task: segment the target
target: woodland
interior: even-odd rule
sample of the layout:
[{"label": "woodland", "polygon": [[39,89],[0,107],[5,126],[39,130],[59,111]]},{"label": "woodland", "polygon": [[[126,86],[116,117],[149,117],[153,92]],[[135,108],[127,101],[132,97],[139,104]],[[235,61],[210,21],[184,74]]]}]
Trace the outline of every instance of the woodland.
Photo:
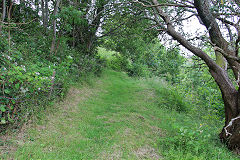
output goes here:
[{"label": "woodland", "polygon": [[[184,124],[180,127],[175,125],[174,137],[160,142],[165,144],[162,148],[172,147],[173,151],[180,150],[183,158],[191,153],[190,159],[218,159],[217,154],[224,154],[221,159],[235,159],[240,153],[240,61],[239,55],[240,29],[240,1],[236,0],[0,0],[0,120],[0,131],[2,136],[13,132],[17,132],[33,117],[43,117],[54,104],[65,99],[72,85],[78,83],[84,83],[89,78],[95,80],[105,76],[124,76],[116,73],[125,73],[134,80],[144,82],[159,80],[164,83],[158,84],[149,84],[158,96],[154,96],[156,103],[169,111],[184,116],[189,115],[189,119],[174,117],[174,122],[189,121],[200,119],[204,120],[204,124],[199,124],[201,129],[206,127],[203,133],[197,129]],[[171,154],[161,153],[169,159],[174,159]],[[186,24],[190,24],[192,32],[185,28]],[[199,154],[208,152],[205,157],[199,158]],[[5,141],[0,139],[0,146],[5,146]],[[202,31],[196,30],[197,26],[202,26]],[[113,78],[121,84],[121,80]],[[218,148],[219,152],[213,149]]]}]

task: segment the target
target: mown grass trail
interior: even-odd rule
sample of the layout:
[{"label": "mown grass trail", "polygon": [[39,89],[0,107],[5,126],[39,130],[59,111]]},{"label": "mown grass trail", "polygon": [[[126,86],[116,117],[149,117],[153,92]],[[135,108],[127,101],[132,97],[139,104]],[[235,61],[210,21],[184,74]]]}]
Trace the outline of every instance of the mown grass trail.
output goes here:
[{"label": "mown grass trail", "polygon": [[[199,151],[192,151],[196,149],[190,145],[185,144],[185,138],[189,139],[188,134],[176,139],[178,142],[165,140],[163,139],[169,139],[178,134],[178,130],[176,126],[189,126],[189,128],[203,123],[196,119],[183,113],[179,113],[173,110],[167,109],[160,105],[166,104],[170,106],[166,96],[161,99],[156,92],[156,88],[143,81],[131,79],[125,74],[112,71],[105,71],[100,79],[91,79],[91,85],[84,85],[76,86],[70,90],[68,95],[65,101],[55,106],[55,112],[47,116],[41,120],[36,125],[29,128],[19,137],[12,141],[18,146],[15,153],[3,155],[3,158],[24,160],[29,159],[69,160],[92,159],[155,159],[237,159],[222,147],[216,147],[213,142],[209,142],[211,149],[202,150],[201,145]],[[168,91],[165,89],[160,95]],[[173,105],[179,104],[172,101]]]},{"label": "mown grass trail", "polygon": [[63,104],[59,104],[57,112],[48,116],[45,121],[33,128],[28,130],[25,137],[18,142],[19,146],[14,156],[14,159],[67,159],[71,160],[78,159],[137,159],[141,158],[156,159],[162,159],[156,148],[156,140],[162,133],[156,124],[160,120],[153,115],[146,113],[151,112],[152,91],[140,85],[135,81],[129,78],[124,74],[111,71],[107,71],[101,80],[99,80],[90,87],[88,86],[76,88],[71,90],[66,100]]}]

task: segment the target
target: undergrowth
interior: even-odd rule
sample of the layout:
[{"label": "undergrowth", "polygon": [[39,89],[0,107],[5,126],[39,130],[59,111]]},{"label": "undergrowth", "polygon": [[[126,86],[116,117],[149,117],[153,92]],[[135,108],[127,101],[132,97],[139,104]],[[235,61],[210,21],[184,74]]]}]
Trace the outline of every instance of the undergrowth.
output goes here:
[{"label": "undergrowth", "polygon": [[165,81],[158,78],[146,79],[146,83],[154,89],[157,97],[156,99],[156,103],[161,111],[161,115],[160,115],[162,121],[161,128],[166,130],[167,132],[166,136],[158,139],[159,148],[166,159],[181,159],[185,160],[200,159],[204,160],[207,159],[219,159],[223,160],[228,159],[237,159],[239,158],[229,151],[224,144],[222,144],[218,138],[218,134],[221,130],[224,123],[221,119],[221,117],[217,117],[212,111],[205,107],[193,102],[189,97],[185,97],[185,95],[183,92],[179,91],[177,87],[171,86]]}]

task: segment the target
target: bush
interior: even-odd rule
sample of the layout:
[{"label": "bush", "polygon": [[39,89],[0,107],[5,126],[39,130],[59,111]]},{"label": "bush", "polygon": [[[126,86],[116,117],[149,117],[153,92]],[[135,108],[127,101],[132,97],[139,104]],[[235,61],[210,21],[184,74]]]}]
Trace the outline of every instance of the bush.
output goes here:
[{"label": "bush", "polygon": [[147,65],[139,63],[132,63],[127,69],[128,75],[138,77],[150,77],[151,73],[151,72]]},{"label": "bush", "polygon": [[[48,98],[52,93],[54,89],[53,87],[60,87],[63,85],[65,77],[67,77],[67,71],[69,66],[69,62],[63,62],[57,66],[53,64],[49,63],[37,62],[36,63],[28,62],[17,61],[16,59],[9,55],[3,54],[1,58],[6,62],[1,66],[0,75],[1,73],[0,81],[2,92],[0,92],[1,104],[0,112],[1,124],[6,124],[14,121],[20,118],[19,113],[22,109],[21,107],[29,107],[36,108],[31,106],[22,106],[22,104],[26,104],[26,102],[32,103],[34,100],[33,104],[39,104],[42,100],[42,98],[48,100]],[[34,99],[35,96],[38,96],[38,99]]]},{"label": "bush", "polygon": [[13,123],[22,121],[22,118],[30,115],[34,112],[39,111],[41,107],[48,105],[57,96],[64,96],[64,94],[68,88],[68,84],[75,80],[78,80],[80,76],[86,73],[92,72],[95,74],[100,74],[104,65],[102,64],[104,63],[99,57],[95,56],[82,55],[74,49],[70,49],[64,44],[62,50],[58,54],[63,54],[57,57],[53,54],[50,54],[46,57],[42,55],[43,51],[40,47],[35,55],[36,48],[29,50],[28,44],[24,43],[17,43],[19,44],[14,44],[12,50],[5,50],[5,52],[0,55],[0,84],[1,88],[0,97],[0,118],[1,130],[5,130],[5,127]]}]

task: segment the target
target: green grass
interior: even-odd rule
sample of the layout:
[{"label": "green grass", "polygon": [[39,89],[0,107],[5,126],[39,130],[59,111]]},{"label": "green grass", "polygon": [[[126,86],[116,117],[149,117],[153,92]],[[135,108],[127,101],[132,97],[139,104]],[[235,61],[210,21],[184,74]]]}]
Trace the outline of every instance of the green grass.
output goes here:
[{"label": "green grass", "polygon": [[[126,74],[112,71],[105,71],[100,79],[92,79],[88,85],[79,85],[71,89],[65,101],[57,105],[54,113],[48,115],[36,124],[30,127],[13,141],[17,144],[17,150],[11,154],[4,155],[3,158],[24,159],[67,159],[71,160],[88,159],[183,159],[239,159],[227,150],[217,140],[217,132],[221,126],[211,123],[210,124],[192,111],[186,112],[186,108],[192,107],[186,102],[183,103],[184,98],[170,87],[160,81],[152,80],[136,80],[128,77]],[[181,107],[175,107],[179,104]]]}]

